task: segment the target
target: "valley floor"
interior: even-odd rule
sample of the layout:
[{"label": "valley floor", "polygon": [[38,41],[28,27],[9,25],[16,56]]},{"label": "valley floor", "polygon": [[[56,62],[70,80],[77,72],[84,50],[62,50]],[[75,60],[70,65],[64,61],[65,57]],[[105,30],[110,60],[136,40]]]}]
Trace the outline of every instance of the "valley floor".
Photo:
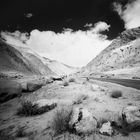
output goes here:
[{"label": "valley floor", "polygon": [[[94,80],[88,80],[84,78],[76,78],[74,82],[69,82],[68,86],[64,86],[63,81],[55,81],[52,83],[48,84],[37,90],[31,93],[23,93],[22,96],[9,101],[2,104],[0,104],[0,131],[10,135],[9,139],[16,135],[18,129],[23,128],[26,134],[20,138],[15,136],[14,139],[19,140],[30,140],[28,139],[35,140],[83,140],[81,139],[90,140],[135,140],[140,140],[140,132],[135,132],[131,133],[127,136],[123,136],[122,134],[118,134],[114,136],[105,136],[95,132],[94,134],[87,135],[83,136],[79,136],[73,133],[69,133],[67,132],[61,135],[53,136],[52,123],[57,110],[61,108],[85,108],[89,110],[97,120],[105,119],[108,120],[117,120],[123,109],[125,107],[129,105],[137,105],[140,109],[140,90],[132,88],[122,86],[114,83],[110,83]],[[21,106],[21,102],[25,100],[30,100],[28,101],[35,102],[43,99],[47,100],[45,101],[57,103],[57,107],[41,115],[31,116],[32,117],[20,116],[16,115],[17,109]],[[122,97],[118,98],[111,98],[110,93],[114,90],[120,90],[122,93]],[[4,140],[1,137],[0,139]]]}]

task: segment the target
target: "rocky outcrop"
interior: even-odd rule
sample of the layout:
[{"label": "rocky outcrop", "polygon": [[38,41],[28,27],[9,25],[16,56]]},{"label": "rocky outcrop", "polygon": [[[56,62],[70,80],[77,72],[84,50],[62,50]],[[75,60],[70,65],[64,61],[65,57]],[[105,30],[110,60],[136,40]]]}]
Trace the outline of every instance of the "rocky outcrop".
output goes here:
[{"label": "rocky outcrop", "polygon": [[85,108],[75,108],[73,111],[72,117],[71,118],[71,122],[70,120],[69,124],[71,128],[76,130],[77,133],[85,133],[83,134],[88,133],[90,133],[96,131],[97,125],[97,121],[89,110]]},{"label": "rocky outcrop", "polygon": [[123,121],[126,123],[127,127],[129,127],[130,132],[131,131],[135,129],[139,129],[140,131],[140,109],[136,106],[127,106],[127,107],[123,109],[122,116]]}]

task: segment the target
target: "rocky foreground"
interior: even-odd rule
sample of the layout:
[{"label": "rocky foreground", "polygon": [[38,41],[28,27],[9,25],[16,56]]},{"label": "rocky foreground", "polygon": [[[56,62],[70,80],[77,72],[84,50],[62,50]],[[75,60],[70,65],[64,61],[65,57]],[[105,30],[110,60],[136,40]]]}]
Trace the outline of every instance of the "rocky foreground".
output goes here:
[{"label": "rocky foreground", "polygon": [[[109,83],[96,81],[97,80],[89,80],[84,78],[68,77],[62,80],[58,79],[52,82],[49,82],[38,88],[34,90],[26,91],[17,91],[21,92],[19,96],[8,101],[6,101],[0,104],[0,139],[17,140],[23,139],[28,140],[32,139],[35,140],[79,140],[83,139],[90,140],[96,139],[94,140],[125,140],[132,139],[139,140],[140,134],[140,111],[139,113],[140,105],[140,91],[135,89]],[[29,80],[28,80],[27,89],[33,87]]]}]

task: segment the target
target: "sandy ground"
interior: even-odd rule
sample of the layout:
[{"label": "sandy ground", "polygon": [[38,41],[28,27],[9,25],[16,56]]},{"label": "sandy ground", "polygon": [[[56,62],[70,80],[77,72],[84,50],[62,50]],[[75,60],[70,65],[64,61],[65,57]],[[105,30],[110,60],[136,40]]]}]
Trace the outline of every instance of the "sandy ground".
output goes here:
[{"label": "sandy ground", "polygon": [[[63,86],[63,81],[55,81],[55,82],[42,87],[42,88],[32,93],[23,93],[22,97],[14,99],[0,105],[0,130],[10,135],[15,135],[19,127],[23,127],[25,132],[32,135],[25,136],[24,138],[17,138],[15,139],[30,140],[28,139],[37,140],[50,140],[54,139],[65,140],[81,140],[79,139],[91,140],[140,140],[140,132],[130,133],[130,136],[123,136],[120,134],[112,137],[106,136],[99,134],[94,134],[87,136],[83,138],[79,136],[72,134],[66,133],[52,138],[51,134],[52,130],[51,127],[54,115],[57,109],[61,108],[70,107],[72,106],[73,108],[78,107],[83,107],[89,109],[95,117],[99,120],[105,118],[110,120],[117,119],[121,112],[123,108],[129,105],[129,104],[136,105],[140,108],[140,91],[135,89],[126,87],[119,85],[111,83],[104,82],[98,81],[93,80],[87,81],[83,78],[77,78],[75,82],[71,82],[68,86]],[[17,110],[20,106],[21,100],[29,100],[33,102],[41,99],[54,100],[58,104],[56,108],[52,110],[41,115],[30,117],[21,117],[16,115]],[[122,91],[123,95],[122,97],[115,99],[109,96],[111,91],[116,89]],[[82,96],[88,97],[79,104],[72,104],[78,99]],[[99,88],[94,89],[92,85],[99,85]]]}]

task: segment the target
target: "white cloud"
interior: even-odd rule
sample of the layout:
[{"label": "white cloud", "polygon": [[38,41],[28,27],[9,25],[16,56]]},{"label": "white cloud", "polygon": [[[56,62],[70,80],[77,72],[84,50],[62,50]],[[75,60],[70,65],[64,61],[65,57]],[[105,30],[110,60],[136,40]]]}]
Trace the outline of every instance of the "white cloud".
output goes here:
[{"label": "white cloud", "polygon": [[16,46],[20,46],[25,47],[26,46],[26,42],[29,38],[29,37],[28,33],[21,33],[20,31],[16,31],[11,33],[12,32],[3,32],[3,31],[0,33],[2,38],[4,38],[7,42],[8,43]]},{"label": "white cloud", "polygon": [[96,33],[100,33],[102,31],[109,30],[110,27],[111,26],[104,22],[98,22],[94,25],[93,32]]},{"label": "white cloud", "polygon": [[71,29],[66,29],[61,33],[57,33],[50,31],[45,31],[33,30],[31,33],[30,38],[27,42],[30,47],[42,55],[52,59],[55,59],[64,63],[74,66],[83,66],[87,64],[90,61],[102,50],[109,45],[110,41],[109,42],[106,38],[106,36],[101,37],[99,33],[101,31],[108,30],[108,29],[110,26],[103,22],[99,22],[92,28],[86,31],[81,31],[81,30],[74,32],[73,33]]},{"label": "white cloud", "polygon": [[92,27],[93,26],[92,23],[88,23],[83,26],[85,27]]},{"label": "white cloud", "polygon": [[127,29],[134,28],[140,26],[140,0],[134,0],[136,1],[132,1],[132,2],[127,4],[124,9],[122,9],[122,5],[118,3],[114,3],[114,10],[118,12],[118,13],[124,21],[125,23],[125,28]]},{"label": "white cloud", "polygon": [[114,2],[113,5],[114,11],[118,12],[118,13],[121,17],[123,12],[122,9],[122,5],[120,3]]},{"label": "white cloud", "polygon": [[24,15],[26,16],[24,17],[30,18],[34,15],[32,13],[28,13]]},{"label": "white cloud", "polygon": [[[110,26],[103,22],[99,22],[92,28],[86,31],[82,31],[80,30],[75,32],[70,29],[66,29],[61,33],[56,33],[52,31],[45,31],[33,30],[30,34],[30,38],[26,41],[26,45],[39,54],[48,58],[57,60],[66,64],[73,66],[78,66],[80,67],[85,65],[90,61],[102,50],[108,46],[108,45],[112,42],[106,39],[108,38],[104,35],[101,36],[100,31],[108,30]],[[7,40],[9,39],[8,37]]]}]

